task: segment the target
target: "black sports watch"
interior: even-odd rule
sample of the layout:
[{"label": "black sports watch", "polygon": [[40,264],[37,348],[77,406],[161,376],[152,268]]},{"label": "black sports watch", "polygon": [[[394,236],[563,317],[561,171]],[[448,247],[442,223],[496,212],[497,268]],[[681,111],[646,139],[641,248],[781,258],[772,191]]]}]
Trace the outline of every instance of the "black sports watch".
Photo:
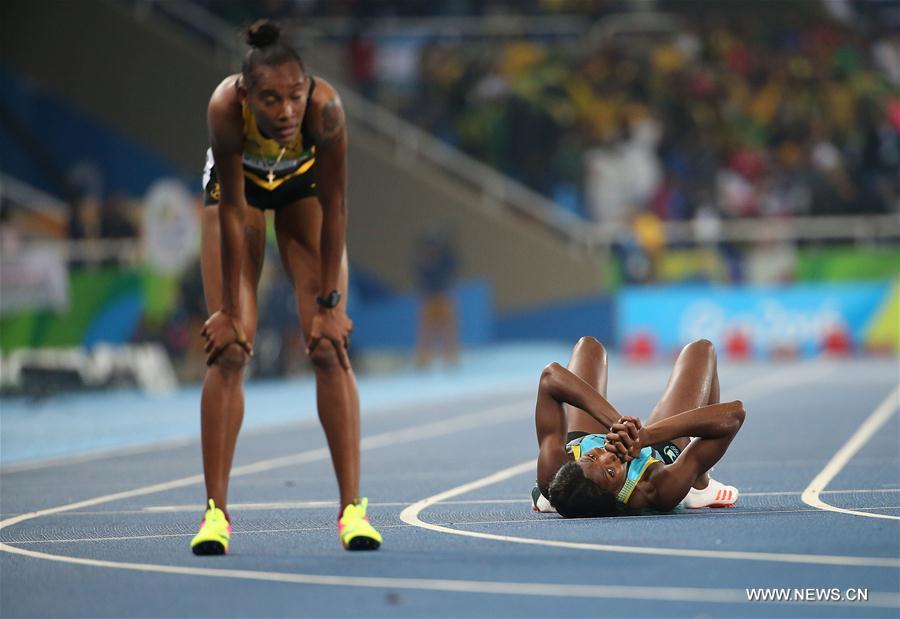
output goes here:
[{"label": "black sports watch", "polygon": [[320,307],[331,309],[337,307],[341,299],[341,294],[336,290],[334,290],[325,296],[317,296],[316,301]]}]

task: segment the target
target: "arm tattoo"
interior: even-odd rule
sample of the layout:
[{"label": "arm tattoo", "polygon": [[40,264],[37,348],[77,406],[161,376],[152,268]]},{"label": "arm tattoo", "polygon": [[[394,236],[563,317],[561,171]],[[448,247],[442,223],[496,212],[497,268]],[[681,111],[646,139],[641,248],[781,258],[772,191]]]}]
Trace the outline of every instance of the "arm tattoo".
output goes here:
[{"label": "arm tattoo", "polygon": [[329,141],[338,135],[344,127],[344,116],[343,111],[336,97],[329,100],[322,109],[320,122],[318,124],[316,135],[317,142],[321,144]]}]

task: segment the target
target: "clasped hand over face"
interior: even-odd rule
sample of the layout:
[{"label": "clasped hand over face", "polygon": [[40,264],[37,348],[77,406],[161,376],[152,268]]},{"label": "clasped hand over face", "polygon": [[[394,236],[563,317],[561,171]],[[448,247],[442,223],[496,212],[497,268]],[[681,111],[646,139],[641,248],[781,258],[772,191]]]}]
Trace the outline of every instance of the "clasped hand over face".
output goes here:
[{"label": "clasped hand over face", "polygon": [[637,417],[624,416],[610,427],[610,431],[606,436],[605,449],[614,454],[624,463],[628,463],[638,456],[643,446],[640,438],[641,422]]}]

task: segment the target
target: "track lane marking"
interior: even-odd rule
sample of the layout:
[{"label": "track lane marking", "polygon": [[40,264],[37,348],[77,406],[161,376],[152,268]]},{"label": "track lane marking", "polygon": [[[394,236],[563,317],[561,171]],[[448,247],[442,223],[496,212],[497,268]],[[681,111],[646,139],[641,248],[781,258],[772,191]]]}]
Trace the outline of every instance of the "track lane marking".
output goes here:
[{"label": "track lane marking", "polygon": [[[760,511],[724,511],[697,513],[678,513],[651,515],[619,516],[616,521],[632,519],[653,519],[664,518],[668,519],[708,517],[713,518],[734,518],[747,515],[800,513],[814,513],[821,510],[811,508],[799,509],[770,510]],[[103,541],[117,541],[147,539],[162,539],[176,537],[192,537],[194,533],[154,534],[72,538],[51,538],[6,540],[6,544],[15,545],[51,543],[68,543],[72,542],[83,543]],[[446,523],[460,527],[490,525],[525,524],[532,525],[536,522],[545,522],[562,525],[573,520],[565,519],[541,519],[529,518],[524,519],[482,520]],[[296,527],[267,529],[246,529],[233,531],[232,535],[293,533],[300,532],[332,530],[333,526]],[[413,526],[406,523],[398,524],[388,524],[378,523],[378,529],[407,528]],[[856,509],[885,510],[899,510],[900,506],[890,506],[886,507],[858,508]],[[440,502],[444,505],[452,502]],[[525,504],[531,501],[520,501]]]},{"label": "track lane marking", "polygon": [[536,459],[529,460],[496,472],[492,474],[431,496],[410,505],[401,512],[400,519],[406,523],[436,532],[503,542],[571,549],[630,554],[736,560],[761,561],[808,564],[867,567],[885,567],[900,568],[900,559],[831,555],[815,555],[811,554],[705,550],[686,548],[640,547],[537,539],[461,530],[422,521],[419,516],[422,511],[435,503],[535,470]]},{"label": "track lane marking", "polygon": [[[89,451],[28,459],[0,464],[0,475],[28,472],[61,466],[71,466],[103,459],[142,454],[187,447],[199,443],[199,434],[188,436],[181,436],[166,438],[141,444],[118,447],[104,447]],[[429,410],[449,411],[481,405],[488,396],[498,400],[510,399],[518,400],[523,392],[531,392],[535,381],[517,381],[505,383],[500,390],[491,389],[490,393],[468,394],[438,401],[424,400]],[[241,430],[241,437],[262,436],[308,425],[320,426],[313,413],[312,417],[251,427]],[[422,401],[414,403],[405,402],[395,406],[384,405],[368,410],[366,416],[389,419],[414,413],[423,408]],[[637,376],[625,379],[616,385],[620,394],[644,393],[647,389],[648,379]],[[659,373],[658,369],[647,374]],[[811,365],[807,363],[800,367]]]},{"label": "track lane marking", "polygon": [[[280,510],[331,508],[337,507],[337,501],[326,499],[318,500],[236,503],[229,503],[229,511]],[[152,513],[187,512],[198,511],[195,503],[152,506],[137,509],[123,510],[69,511],[68,516],[119,515],[128,515]],[[443,501],[441,505],[456,505],[513,504],[530,504],[532,500],[523,498],[492,498],[451,501]],[[900,488],[861,488],[859,489],[825,490],[819,494],[850,494],[895,493],[900,492]],[[740,497],[801,496],[802,491],[778,491],[774,492],[742,492]],[[392,501],[388,502],[370,502],[369,507],[396,507],[409,505],[408,501]],[[892,509],[893,507],[856,507],[851,509]],[[770,509],[750,512],[741,510],[739,514],[752,513],[769,513]],[[6,514],[0,514],[0,518],[19,515],[24,512],[13,512]],[[794,511],[812,511],[810,510],[790,510]]]},{"label": "track lane marking", "polygon": [[[392,430],[366,437],[360,441],[360,451],[383,447],[416,439],[435,437],[481,426],[494,424],[521,415],[524,400],[492,408],[487,411],[467,414],[398,430]],[[41,517],[131,498],[148,495],[204,482],[203,474],[199,474],[79,501],[56,507],[23,513],[0,521],[0,529],[29,520]],[[294,454],[267,459],[232,468],[231,478],[330,458],[328,447],[321,447]]]},{"label": "track lane marking", "polygon": [[[95,560],[36,552],[0,543],[0,550],[14,554],[60,562],[109,568],[183,575],[209,576],[307,584],[392,588],[520,595],[661,600],[695,602],[747,602],[744,590],[667,587],[647,587],[580,585],[562,585],[546,583],[517,583],[391,578],[370,578],[232,570],[222,570]],[[46,515],[134,496],[138,496],[202,481],[202,476],[191,476],[183,479],[71,504],[67,506],[34,512],[0,522],[0,529],[15,523]],[[248,474],[310,460],[296,460],[286,457],[268,460],[265,468],[257,468],[264,463],[235,468],[240,474]],[[873,606],[896,607],[900,601],[900,596],[877,592],[870,595],[869,603]],[[384,446],[375,441],[368,448]],[[484,413],[479,413],[476,417],[483,417]]]},{"label": "track lane marking", "polygon": [[[535,583],[409,578],[336,576],[232,569],[199,568],[165,565],[117,562],[61,556],[25,550],[0,544],[0,548],[14,554],[87,566],[184,576],[198,576],[311,585],[433,591],[464,593],[477,593],[536,596],[547,597],[646,600],[658,600],[674,602],[747,603],[746,589],[667,587],[616,585]],[[900,595],[877,592],[869,593],[868,607],[893,608],[900,605]],[[842,604],[860,607],[857,602],[830,602],[829,606]]]},{"label": "track lane marking", "polygon": [[801,496],[801,502],[821,510],[851,515],[883,519],[900,520],[900,516],[885,514],[876,514],[839,507],[826,503],[821,499],[821,495],[827,486],[856,454],[891,417],[900,405],[900,386],[897,386],[881,403],[863,423],[845,444],[838,450],[821,471],[809,484]]},{"label": "track lane marking", "polygon": [[[229,503],[229,511],[251,510],[309,509],[327,507],[337,507],[337,501],[324,499],[321,500],[239,503]],[[498,498],[494,499],[481,499],[442,501],[442,505],[466,505],[531,503],[530,499],[518,498]],[[173,512],[184,511],[196,511],[196,504],[176,504],[172,505],[150,506],[127,512],[114,511],[104,512],[96,512],[109,514],[118,513]],[[893,493],[900,492],[900,488],[888,488],[876,489],[859,489],[827,490],[820,494],[884,493]],[[802,491],[792,491],[788,492],[764,492],[740,493],[740,497],[799,496]],[[369,507],[384,507],[407,506],[409,502],[399,501],[390,502],[370,502]]]}]

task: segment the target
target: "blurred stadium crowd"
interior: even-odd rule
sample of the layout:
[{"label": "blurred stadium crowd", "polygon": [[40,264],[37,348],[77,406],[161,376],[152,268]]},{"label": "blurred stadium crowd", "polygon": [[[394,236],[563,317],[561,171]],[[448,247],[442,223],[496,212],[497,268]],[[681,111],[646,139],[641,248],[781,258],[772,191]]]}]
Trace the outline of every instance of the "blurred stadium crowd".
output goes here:
[{"label": "blurred stadium crowd", "polygon": [[[266,2],[271,15],[284,18],[323,14],[360,20],[349,40],[350,73],[358,90],[432,133],[587,218],[605,222],[624,221],[645,210],[665,220],[687,220],[701,213],[730,218],[741,217],[892,212],[900,199],[900,34],[883,16],[888,3],[827,1],[763,2],[728,2],[727,11],[711,11],[711,3],[674,1],[628,2],[599,1],[449,2]],[[576,37],[534,28],[520,35],[492,36],[438,27],[423,34],[379,36],[373,20],[422,16],[574,16],[589,20],[611,15],[621,18],[618,26],[590,29]],[[250,17],[237,3],[204,2],[237,23]]]}]

